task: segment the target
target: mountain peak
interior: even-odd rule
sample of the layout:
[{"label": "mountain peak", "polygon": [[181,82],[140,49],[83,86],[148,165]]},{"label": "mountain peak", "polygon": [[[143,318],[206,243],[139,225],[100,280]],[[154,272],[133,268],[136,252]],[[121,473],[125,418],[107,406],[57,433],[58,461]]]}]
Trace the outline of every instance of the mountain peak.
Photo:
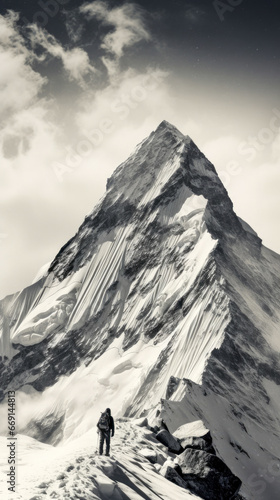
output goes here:
[{"label": "mountain peak", "polygon": [[172,124],[166,120],[163,120],[156,129],[155,132],[156,133],[157,133],[168,130],[169,131],[173,133],[174,133],[182,138],[186,137],[179,131],[179,129]]},{"label": "mountain peak", "polygon": [[[261,240],[244,229],[233,209],[233,205],[213,165],[199,149],[189,136],[184,135],[174,126],[164,119],[150,135],[139,144],[129,158],[118,167],[107,181],[106,193],[100,204],[86,218],[75,237],[70,240],[61,250],[50,266],[49,271],[54,271],[56,277],[63,279],[75,269],[82,267],[91,256],[104,230],[106,239],[108,232],[113,231],[117,227],[127,227],[135,219],[143,220],[147,217],[158,218],[169,204],[174,203],[174,207],[186,205],[184,211],[192,211],[188,199],[193,196],[193,202],[196,209],[195,200],[199,199],[199,203],[204,212],[204,219],[210,234],[216,240],[228,240],[244,237],[253,241],[259,252]],[[87,244],[83,241],[86,234]]]},{"label": "mountain peak", "polygon": [[[77,233],[60,251],[50,266],[48,273],[23,291],[0,302],[0,335],[1,355],[9,356],[9,360],[0,356],[0,402],[12,390],[28,390],[21,402],[21,414],[30,415],[18,431],[52,444],[77,438],[92,430],[92,421],[109,405],[116,417],[155,415],[160,401],[164,420],[171,430],[185,423],[203,419],[209,430],[214,430],[214,448],[250,489],[248,471],[258,471],[273,461],[280,446],[277,391],[279,363],[279,262],[267,249],[263,249],[257,235],[242,224],[234,212],[232,203],[213,166],[194,143],[165,120],[136,149],[110,178],[105,196],[83,223]],[[279,500],[279,485],[267,482],[266,499]],[[40,416],[31,413],[35,401],[40,406]],[[267,441],[267,435],[273,435],[274,448]],[[245,496],[250,500],[256,496]]]}]

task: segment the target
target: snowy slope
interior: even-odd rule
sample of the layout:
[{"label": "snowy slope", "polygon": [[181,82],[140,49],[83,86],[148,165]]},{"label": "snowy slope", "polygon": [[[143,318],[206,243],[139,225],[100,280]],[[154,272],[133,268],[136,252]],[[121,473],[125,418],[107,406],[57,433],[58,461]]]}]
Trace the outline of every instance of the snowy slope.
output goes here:
[{"label": "snowy slope", "polygon": [[[171,400],[165,403],[164,410],[171,426],[201,418],[212,431],[218,453],[243,482],[248,500],[258,498],[249,483],[252,475],[279,457],[279,349],[279,285],[280,257],[261,246],[259,237],[235,215],[231,202],[213,167],[191,140],[164,121],[108,179],[106,194],[80,227],[78,232],[60,251],[45,274],[28,288],[1,301],[1,350],[9,359],[2,360],[0,367],[3,395],[12,388],[17,390],[19,432],[49,444],[69,444],[89,431],[103,408],[110,405],[115,416],[139,416],[146,412],[152,418],[160,400],[171,394],[169,381],[172,376],[176,382]],[[279,484],[277,476],[267,483],[268,500],[278,500]],[[4,401],[0,407],[2,422],[7,411]],[[272,436],[270,444],[265,438],[265,432]],[[177,410],[172,414],[168,405]]]},{"label": "snowy slope", "polygon": [[[179,500],[201,500],[199,497],[170,482],[159,473],[159,465],[167,459],[169,455],[164,446],[157,442],[152,433],[145,428],[138,427],[134,422],[122,420],[116,423],[116,435],[112,440],[111,457],[95,455],[97,438],[96,428],[86,433],[81,439],[73,441],[68,446],[56,447],[40,443],[29,437],[22,435],[18,435],[18,480],[20,487],[17,487],[17,494],[6,495],[5,486],[0,493],[3,500],[10,498],[17,500],[36,499],[42,498],[46,499],[91,500],[99,499],[106,500],[139,500],[143,499],[156,500],[169,500],[175,498]],[[144,455],[147,450],[157,457],[159,464],[151,463]],[[5,456],[0,456],[2,471],[5,472],[6,466]],[[5,448],[4,438],[0,438],[1,450]]]}]

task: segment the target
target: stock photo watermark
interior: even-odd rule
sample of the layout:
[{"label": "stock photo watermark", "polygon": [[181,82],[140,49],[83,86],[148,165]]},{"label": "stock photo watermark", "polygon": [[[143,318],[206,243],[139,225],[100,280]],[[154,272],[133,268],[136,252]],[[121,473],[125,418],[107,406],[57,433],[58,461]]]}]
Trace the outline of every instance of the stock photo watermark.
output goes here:
[{"label": "stock photo watermark", "polygon": [[120,94],[117,98],[113,100],[110,106],[110,116],[105,116],[100,120],[97,127],[93,129],[83,131],[83,137],[76,143],[74,147],[70,146],[65,147],[66,154],[64,162],[52,162],[52,169],[59,182],[63,182],[64,176],[72,172],[82,164],[83,160],[92,154],[95,148],[100,146],[107,136],[111,135],[117,128],[119,123],[127,119],[132,111],[136,109],[147,100],[151,92],[155,91],[167,76],[163,73],[147,75],[143,78],[142,82],[137,85],[133,86],[129,92]]},{"label": "stock photo watermark", "polygon": [[16,492],[16,446],[17,442],[16,431],[16,406],[15,391],[8,391],[8,404],[7,425],[8,429],[7,444],[7,455],[8,453],[7,461],[8,465],[7,480],[7,487],[9,492],[14,493]]},{"label": "stock photo watermark", "polygon": [[267,497],[263,496],[267,488],[267,484],[272,484],[276,481],[278,481],[280,487],[280,465],[279,461],[275,460],[271,460],[267,465],[266,469],[258,469],[258,473],[253,473],[249,476],[248,480],[248,484],[252,493],[253,493],[256,500],[267,500]]},{"label": "stock photo watermark", "polygon": [[222,23],[225,19],[225,14],[230,13],[232,13],[236,8],[242,4],[244,0],[230,0],[224,1],[218,0],[214,0],[213,5],[214,8],[219,18]]},{"label": "stock photo watermark", "polygon": [[45,27],[48,23],[49,19],[55,17],[59,11],[61,7],[65,5],[71,1],[69,0],[38,0],[37,4],[39,8],[33,15],[31,20],[24,17],[22,19],[25,26],[34,23],[41,27]]}]

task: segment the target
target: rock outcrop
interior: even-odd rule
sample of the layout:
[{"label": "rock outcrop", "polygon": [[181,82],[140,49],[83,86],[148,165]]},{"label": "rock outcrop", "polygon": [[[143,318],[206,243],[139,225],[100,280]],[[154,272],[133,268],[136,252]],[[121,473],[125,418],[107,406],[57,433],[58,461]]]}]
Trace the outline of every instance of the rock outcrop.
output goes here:
[{"label": "rock outcrop", "polygon": [[173,434],[173,435],[178,441],[183,449],[190,448],[205,451],[212,454],[216,454],[215,450],[212,444],[212,438],[209,429],[206,428],[201,420],[199,421],[192,422],[179,427]]},{"label": "rock outcrop", "polygon": [[186,483],[189,490],[205,500],[230,500],[237,494],[241,486],[241,480],[235,476],[220,458],[201,450],[196,450],[188,448],[177,458],[181,471],[182,477]]},{"label": "rock outcrop", "polygon": [[[176,459],[168,458],[161,468],[160,473],[166,478],[172,482],[190,491],[202,499],[207,500],[226,500],[235,499],[241,487],[241,482],[239,478],[234,475],[223,461],[213,453],[207,452],[204,448],[212,448],[212,438],[210,432],[204,425],[202,421],[196,421],[180,426],[172,435],[166,431],[161,431],[163,437],[160,441],[171,451],[177,454]],[[176,447],[175,442],[182,444],[187,442],[186,448],[174,451]],[[195,443],[197,447],[191,446]]]}]

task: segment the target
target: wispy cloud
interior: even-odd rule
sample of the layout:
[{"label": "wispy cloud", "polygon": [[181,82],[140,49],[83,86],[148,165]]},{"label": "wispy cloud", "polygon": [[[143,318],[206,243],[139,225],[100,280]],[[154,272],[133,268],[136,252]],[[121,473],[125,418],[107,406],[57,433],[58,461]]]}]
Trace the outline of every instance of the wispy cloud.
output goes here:
[{"label": "wispy cloud", "polygon": [[0,16],[0,64],[1,68],[0,77],[0,103],[1,123],[8,117],[11,118],[14,112],[17,112],[22,109],[31,104],[38,93],[42,88],[46,80],[37,72],[33,70],[30,63],[34,58],[33,53],[27,49],[23,39],[17,31],[15,27],[18,17],[15,13],[10,13],[6,16]]},{"label": "wispy cloud", "polygon": [[84,30],[84,26],[80,19],[78,9],[73,9],[75,10],[68,11],[64,11],[65,19],[65,25],[69,38],[73,43],[77,43],[81,38]]},{"label": "wispy cloud", "polygon": [[151,40],[151,35],[145,25],[143,10],[138,5],[131,3],[116,7],[111,8],[107,2],[101,1],[96,1],[81,5],[80,12],[89,20],[93,18],[100,21],[103,26],[107,26],[111,28],[110,32],[105,34],[102,39],[101,48],[108,54],[103,60],[107,68],[110,75],[117,72],[118,64],[119,60],[123,57],[125,50],[142,41],[147,41]]},{"label": "wispy cloud", "polygon": [[78,47],[71,49],[66,49],[58,42],[54,36],[49,34],[48,32],[34,24],[30,25],[30,37],[33,47],[40,46],[48,53],[54,57],[60,59],[67,74],[70,79],[77,82],[82,87],[86,87],[85,78],[86,76],[95,72],[95,70],[90,61],[87,52]]},{"label": "wispy cloud", "polygon": [[2,178],[1,187],[5,187],[5,172],[8,176],[12,175],[12,168],[5,171],[6,160],[15,158],[20,154],[25,155],[30,150],[32,142],[40,131],[49,127],[46,119],[49,109],[49,101],[40,96],[47,79],[32,68],[32,64],[36,58],[35,54],[29,49],[17,28],[18,15],[10,11],[6,16],[0,16],[0,63],[1,67],[0,78],[0,111],[1,115],[0,124],[0,156],[2,156]]}]

